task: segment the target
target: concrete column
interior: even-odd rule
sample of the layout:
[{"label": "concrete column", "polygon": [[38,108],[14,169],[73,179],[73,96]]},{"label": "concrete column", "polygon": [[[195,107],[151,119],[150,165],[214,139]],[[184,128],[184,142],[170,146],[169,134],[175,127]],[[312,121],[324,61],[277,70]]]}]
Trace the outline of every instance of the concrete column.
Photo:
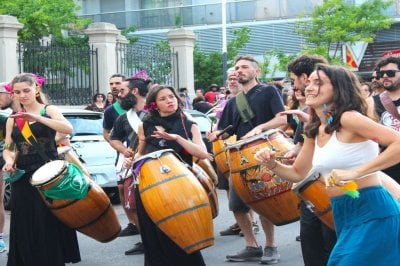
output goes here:
[{"label": "concrete column", "polygon": [[19,73],[17,55],[17,44],[18,38],[17,34],[18,30],[22,28],[23,24],[19,23],[16,17],[5,15],[0,15],[0,82],[5,81],[9,81],[13,78]]},{"label": "concrete column", "polygon": [[94,49],[98,49],[98,59],[97,64],[95,63],[93,67],[93,73],[97,73],[95,72],[98,71],[98,85],[96,78],[93,78],[94,88],[98,88],[100,92],[106,94],[109,90],[109,77],[117,72],[116,44],[120,32],[114,24],[101,22],[97,22],[89,25],[85,32],[89,38],[89,45]]},{"label": "concrete column", "polygon": [[194,33],[192,30],[184,28],[179,28],[171,30],[167,33],[167,38],[169,39],[170,45],[173,55],[173,62],[175,77],[174,76],[176,89],[187,87],[189,95],[194,95],[195,90],[194,87],[194,70],[193,55],[194,43],[196,38]]}]

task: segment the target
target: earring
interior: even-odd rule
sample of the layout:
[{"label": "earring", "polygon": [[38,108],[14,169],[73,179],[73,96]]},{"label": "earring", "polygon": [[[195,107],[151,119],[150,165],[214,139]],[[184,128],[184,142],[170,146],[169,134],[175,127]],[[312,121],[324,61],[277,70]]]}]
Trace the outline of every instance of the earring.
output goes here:
[{"label": "earring", "polygon": [[325,116],[325,121],[329,126],[333,121],[333,116],[331,112],[329,111],[327,111],[327,106],[325,103],[323,106],[323,112]]}]

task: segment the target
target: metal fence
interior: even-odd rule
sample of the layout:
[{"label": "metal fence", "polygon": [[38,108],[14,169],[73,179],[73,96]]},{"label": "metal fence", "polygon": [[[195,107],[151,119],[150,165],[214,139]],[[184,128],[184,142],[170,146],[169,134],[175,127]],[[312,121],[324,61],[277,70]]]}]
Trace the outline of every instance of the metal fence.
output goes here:
[{"label": "metal fence", "polygon": [[142,70],[146,70],[148,75],[155,83],[173,86],[175,87],[175,76],[174,69],[172,62],[171,52],[169,47],[150,47],[121,44],[117,44],[116,48],[117,56],[117,72],[123,74],[128,77]]},{"label": "metal fence", "polygon": [[92,70],[99,68],[95,65],[97,61],[97,50],[93,50],[89,46],[81,47],[69,47],[51,44],[52,43],[18,43],[17,52],[19,59],[19,71],[34,73],[45,77],[46,79],[42,89],[51,104],[68,105],[85,105],[91,103],[92,97],[99,89],[93,87],[93,84],[98,84],[98,73]]}]

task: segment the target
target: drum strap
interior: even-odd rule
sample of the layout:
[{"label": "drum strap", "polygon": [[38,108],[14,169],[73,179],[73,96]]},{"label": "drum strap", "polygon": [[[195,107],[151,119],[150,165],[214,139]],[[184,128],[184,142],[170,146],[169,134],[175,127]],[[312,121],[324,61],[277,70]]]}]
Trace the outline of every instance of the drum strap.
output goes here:
[{"label": "drum strap", "polygon": [[399,114],[397,109],[392,100],[387,93],[387,91],[384,92],[380,94],[380,99],[384,107],[392,116],[398,120],[400,120],[400,114]]},{"label": "drum strap", "polygon": [[255,116],[243,92],[239,92],[236,96],[235,98],[237,107],[240,115],[244,123],[251,121],[254,117]]},{"label": "drum strap", "polygon": [[36,139],[31,130],[28,122],[21,118],[15,118],[15,122],[25,140],[26,140],[28,144],[34,146],[42,159],[46,162],[52,161],[50,159],[45,153],[42,147],[38,144]]}]

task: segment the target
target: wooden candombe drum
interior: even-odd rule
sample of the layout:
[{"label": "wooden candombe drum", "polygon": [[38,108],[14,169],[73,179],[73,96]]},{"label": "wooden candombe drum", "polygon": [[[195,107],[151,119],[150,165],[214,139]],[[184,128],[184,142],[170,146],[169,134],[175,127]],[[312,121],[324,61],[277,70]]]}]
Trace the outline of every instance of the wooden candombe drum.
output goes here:
[{"label": "wooden candombe drum", "polygon": [[226,178],[229,178],[230,174],[230,166],[229,153],[226,149],[227,145],[236,143],[236,135],[234,135],[225,140],[217,140],[213,141],[213,152],[215,161],[217,168],[222,175]]},{"label": "wooden candombe drum", "polygon": [[150,153],[134,161],[134,169],[141,165],[139,175],[139,193],[144,206],[149,216],[156,225],[172,240],[187,253],[189,254],[214,244],[214,234],[211,207],[206,192],[194,175],[177,156],[173,150],[169,149]]},{"label": "wooden candombe drum", "polygon": [[299,209],[300,200],[296,194],[292,191],[292,182],[287,181],[277,176],[265,166],[259,166],[254,158],[254,154],[261,148],[268,147],[276,151],[276,157],[283,156],[286,152],[292,149],[294,145],[288,137],[286,137],[282,131],[273,129],[264,132],[260,134],[227,146],[227,150],[229,150],[232,184],[239,197],[257,213],[267,218],[276,225],[284,225],[298,220],[300,215],[300,207]]},{"label": "wooden candombe drum", "polygon": [[36,171],[32,177],[31,184],[37,188],[41,193],[45,203],[50,210],[58,219],[71,228],[78,230],[78,231],[103,243],[111,241],[117,237],[121,229],[116,213],[111,204],[110,200],[100,186],[87,178],[83,178],[89,185],[88,191],[86,197],[82,199],[50,199],[45,196],[44,192],[55,186],[66,177],[70,168],[70,164],[64,160],[56,160],[45,164]]},{"label": "wooden candombe drum", "polygon": [[218,198],[217,196],[216,189],[215,185],[212,180],[207,174],[202,167],[201,167],[195,163],[194,162],[191,170],[196,177],[206,192],[208,197],[211,209],[213,219],[217,217],[219,212]]},{"label": "wooden candombe drum", "polygon": [[217,174],[214,169],[214,168],[211,163],[210,160],[206,159],[200,159],[196,157],[193,157],[193,162],[197,164],[198,166],[202,168],[202,169],[208,176],[212,181],[214,185],[217,185],[218,183],[218,178]]},{"label": "wooden candombe drum", "polygon": [[335,229],[333,216],[331,208],[329,196],[326,192],[326,186],[323,177],[318,173],[313,173],[300,182],[293,186],[293,191],[297,193],[304,201],[308,209],[312,212],[323,222],[329,227],[334,230]]}]

